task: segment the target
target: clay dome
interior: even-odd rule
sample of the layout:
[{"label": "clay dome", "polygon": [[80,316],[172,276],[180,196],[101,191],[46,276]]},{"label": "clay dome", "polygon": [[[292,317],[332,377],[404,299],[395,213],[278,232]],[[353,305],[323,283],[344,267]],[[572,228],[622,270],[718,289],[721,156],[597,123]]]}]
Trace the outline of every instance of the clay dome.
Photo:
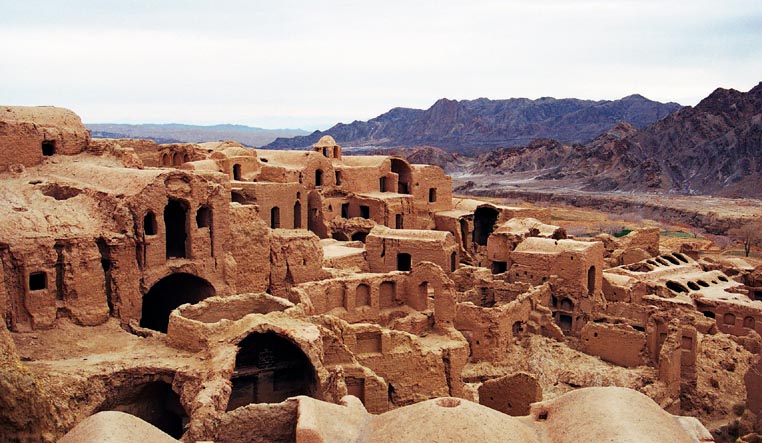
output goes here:
[{"label": "clay dome", "polygon": [[316,147],[332,147],[338,145],[333,137],[329,135],[324,135],[326,136],[321,137],[317,143],[312,146]]},{"label": "clay dome", "polygon": [[463,399],[446,397],[425,401],[387,412],[374,418],[369,442],[401,443],[420,442],[453,442],[508,443],[512,442],[531,443],[539,441],[533,429],[515,418],[478,404]]}]

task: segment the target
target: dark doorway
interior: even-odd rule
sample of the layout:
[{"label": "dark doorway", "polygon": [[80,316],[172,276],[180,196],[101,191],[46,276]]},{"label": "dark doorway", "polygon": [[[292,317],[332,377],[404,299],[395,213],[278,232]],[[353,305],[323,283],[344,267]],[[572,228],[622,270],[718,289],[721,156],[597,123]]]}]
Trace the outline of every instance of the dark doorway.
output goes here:
[{"label": "dark doorway", "polygon": [[507,271],[507,262],[503,261],[495,261],[493,262],[492,263],[492,273],[495,274],[499,274],[503,273]]},{"label": "dark doorway", "polygon": [[144,217],[143,226],[145,235],[156,235],[157,231],[157,227],[156,218],[152,211],[148,211]]},{"label": "dark doorway", "polygon": [[349,241],[349,237],[344,233],[339,231],[332,233],[332,238],[339,241]]},{"label": "dark doorway", "polygon": [[492,233],[499,214],[495,208],[485,206],[477,208],[474,214],[474,220],[473,241],[479,245],[486,245],[488,237]]},{"label": "dark doorway", "polygon": [[394,307],[396,304],[395,300],[396,296],[396,283],[392,281],[386,281],[382,282],[379,288],[379,306],[381,309]]},{"label": "dark doorway", "polygon": [[436,188],[430,188],[429,191],[429,202],[432,203],[437,201],[437,192]]},{"label": "dark doorway", "polygon": [[293,214],[293,225],[294,229],[301,229],[302,227],[302,222],[301,217],[302,219],[301,208],[301,204],[298,200],[294,205]]},{"label": "dark doorway", "polygon": [[467,250],[469,246],[468,237],[469,239],[468,233],[469,231],[468,220],[462,218],[459,220],[461,239],[463,250]]},{"label": "dark doorway", "polygon": [[322,207],[322,197],[319,191],[312,190],[308,196],[308,229],[321,238],[327,238],[329,234],[327,227],[324,221]]},{"label": "dark doorway", "polygon": [[360,207],[360,211],[361,217],[365,219],[369,219],[370,217],[370,207],[365,205],[361,205]]},{"label": "dark doorway", "polygon": [[43,141],[41,145],[42,151],[43,156],[50,156],[54,155],[56,150],[56,146],[55,141],[45,140],[47,141]]},{"label": "dark doorway", "polygon": [[403,215],[401,214],[396,214],[395,217],[395,228],[398,229],[403,229],[404,224],[403,223]]},{"label": "dark doorway", "polygon": [[564,333],[569,333],[572,329],[572,319],[571,315],[559,314],[559,326]]},{"label": "dark doorway", "polygon": [[412,261],[411,259],[411,255],[407,253],[397,253],[397,271],[411,271],[411,266]]},{"label": "dark doorway", "polygon": [[321,169],[317,169],[315,173],[315,186],[320,188],[323,184],[323,172]]},{"label": "dark doorway", "polygon": [[280,211],[278,206],[271,208],[271,222],[270,224],[272,229],[275,229],[280,228]]},{"label": "dark doorway", "polygon": [[361,232],[356,232],[351,236],[351,240],[356,241],[365,242],[367,235],[367,233],[363,232],[359,231]]},{"label": "dark doorway", "polygon": [[452,252],[450,256],[450,268],[451,272],[452,272],[456,271],[458,263],[457,260],[457,254],[456,252]]},{"label": "dark doorway", "polygon": [[341,217],[344,218],[349,218],[349,203],[343,203],[341,206]]},{"label": "dark doorway", "polygon": [[200,206],[197,212],[196,216],[197,228],[211,228],[212,222],[212,214],[211,209],[207,206]]},{"label": "dark doorway", "polygon": [[136,385],[128,384],[112,398],[107,398],[96,411],[120,411],[137,417],[151,424],[177,440],[183,435],[184,426],[188,421],[188,417],[180,401],[179,395],[175,393],[169,383],[162,381],[154,381]]},{"label": "dark doorway", "polygon": [[239,164],[234,164],[233,167],[233,179],[236,181],[240,181],[241,179],[241,165]]},{"label": "dark doorway", "polygon": [[398,183],[397,192],[401,194],[410,194],[412,175],[411,167],[407,162],[401,159],[393,158],[391,160],[391,170],[398,175]]},{"label": "dark doorway", "polygon": [[170,314],[174,309],[185,303],[196,303],[202,300],[215,295],[215,289],[209,282],[192,274],[178,273],[165,277],[152,286],[143,298],[140,326],[146,328],[166,333]]},{"label": "dark doorway", "polygon": [[379,182],[379,188],[380,192],[386,192],[386,177],[380,177]]},{"label": "dark doorway", "polygon": [[186,243],[187,237],[187,221],[188,205],[180,200],[170,199],[164,210],[164,217],[166,240],[166,258],[185,258],[187,249]]},{"label": "dark doorway", "polygon": [[593,295],[595,293],[596,271],[594,266],[591,266],[588,271],[587,277],[588,293],[589,295]]},{"label": "dark doorway", "polygon": [[337,186],[341,185],[341,171],[335,171],[335,183]]},{"label": "dark doorway", "polygon": [[240,349],[236,357],[235,369],[231,379],[233,387],[227,407],[227,411],[252,403],[279,403],[290,397],[301,395],[314,396],[316,392],[316,384],[315,369],[301,349],[288,339],[272,332],[254,333],[245,338],[239,345]]}]

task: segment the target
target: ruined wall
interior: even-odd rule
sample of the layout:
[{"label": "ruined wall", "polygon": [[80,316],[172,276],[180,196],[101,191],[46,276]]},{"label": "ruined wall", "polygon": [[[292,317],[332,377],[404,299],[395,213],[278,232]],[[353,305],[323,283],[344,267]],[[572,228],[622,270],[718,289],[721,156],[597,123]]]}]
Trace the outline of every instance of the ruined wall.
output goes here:
[{"label": "ruined wall", "polygon": [[635,367],[647,363],[646,340],[646,333],[631,328],[629,325],[588,322],[581,328],[580,335],[583,352],[600,357],[604,360],[625,367]]},{"label": "ruined wall", "polygon": [[514,374],[485,381],[478,389],[479,403],[506,414],[513,416],[524,416],[530,414],[530,404],[541,401],[543,397],[542,389],[536,378],[527,373],[520,372]]},{"label": "ruined wall", "polygon": [[159,146],[154,140],[140,139],[116,139],[115,142],[119,145],[124,148],[132,149],[138,156],[145,167],[158,167],[162,166],[159,151]]},{"label": "ruined wall", "polygon": [[82,152],[87,146],[90,140],[90,134],[76,114],[67,109],[48,106],[34,107],[14,107],[2,106],[0,110],[0,157],[0,172],[7,170],[13,165],[22,165],[27,167],[40,164],[44,158],[57,154],[72,155]]},{"label": "ruined wall", "polygon": [[[432,231],[423,231],[407,230],[402,234],[392,234],[392,231],[377,227],[366,237],[366,251],[369,265],[371,272],[389,272],[395,270],[408,270],[400,268],[411,267],[423,261],[429,261],[438,265],[445,271],[450,272],[456,269],[459,261],[457,256],[459,248],[451,234],[433,236]],[[405,265],[409,261],[402,257],[406,254],[410,256],[409,267]]]},{"label": "ruined wall", "polygon": [[270,280],[270,288],[272,295],[288,298],[287,290],[294,285],[310,281],[319,280],[323,274],[322,264],[323,258],[323,250],[318,238],[312,232],[280,229],[270,230],[270,261],[271,265]]},{"label": "ruined wall", "polygon": [[416,203],[416,208],[422,213],[421,216],[428,215],[429,212],[450,210],[452,206],[452,180],[450,176],[446,175],[442,169],[436,166],[426,165],[412,165],[414,185],[412,193]]},{"label": "ruined wall", "polygon": [[265,224],[256,214],[256,208],[252,206],[230,206],[230,224],[231,232],[224,249],[234,260],[236,266],[228,265],[226,269],[226,277],[231,279],[238,293],[251,292],[264,292],[270,285],[270,232]]}]

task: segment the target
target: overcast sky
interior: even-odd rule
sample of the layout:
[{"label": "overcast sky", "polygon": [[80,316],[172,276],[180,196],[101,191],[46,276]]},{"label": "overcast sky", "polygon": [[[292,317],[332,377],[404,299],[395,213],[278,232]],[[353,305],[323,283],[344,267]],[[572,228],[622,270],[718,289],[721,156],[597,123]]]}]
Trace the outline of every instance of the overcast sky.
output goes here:
[{"label": "overcast sky", "polygon": [[263,127],[326,128],[337,122],[369,119],[394,107],[428,108],[438,99],[572,97],[591,99],[616,99],[636,92],[655,100],[694,105],[718,86],[746,91],[762,80],[762,0],[621,1],[533,0],[501,1],[406,1],[312,0],[194,1],[124,0],[117,2],[78,0],[60,1],[0,0],[0,104],[65,106],[75,111],[87,122],[176,122],[197,124],[238,123]]}]

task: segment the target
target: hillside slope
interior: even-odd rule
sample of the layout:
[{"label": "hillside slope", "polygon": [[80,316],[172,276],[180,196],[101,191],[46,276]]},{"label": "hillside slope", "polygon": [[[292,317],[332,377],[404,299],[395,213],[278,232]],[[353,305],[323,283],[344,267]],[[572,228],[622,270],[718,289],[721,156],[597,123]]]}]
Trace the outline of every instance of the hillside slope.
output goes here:
[{"label": "hillside slope", "polygon": [[652,191],[688,194],[707,194],[734,197],[750,197],[759,198],[762,187],[762,82],[747,93],[719,88],[694,107],[686,107],[640,130],[626,123],[621,123],[584,145],[570,145],[551,140],[537,140],[521,148],[499,149],[476,158],[471,173],[501,175],[518,172],[537,171],[539,180],[567,180],[582,179],[583,189],[598,191]]}]

